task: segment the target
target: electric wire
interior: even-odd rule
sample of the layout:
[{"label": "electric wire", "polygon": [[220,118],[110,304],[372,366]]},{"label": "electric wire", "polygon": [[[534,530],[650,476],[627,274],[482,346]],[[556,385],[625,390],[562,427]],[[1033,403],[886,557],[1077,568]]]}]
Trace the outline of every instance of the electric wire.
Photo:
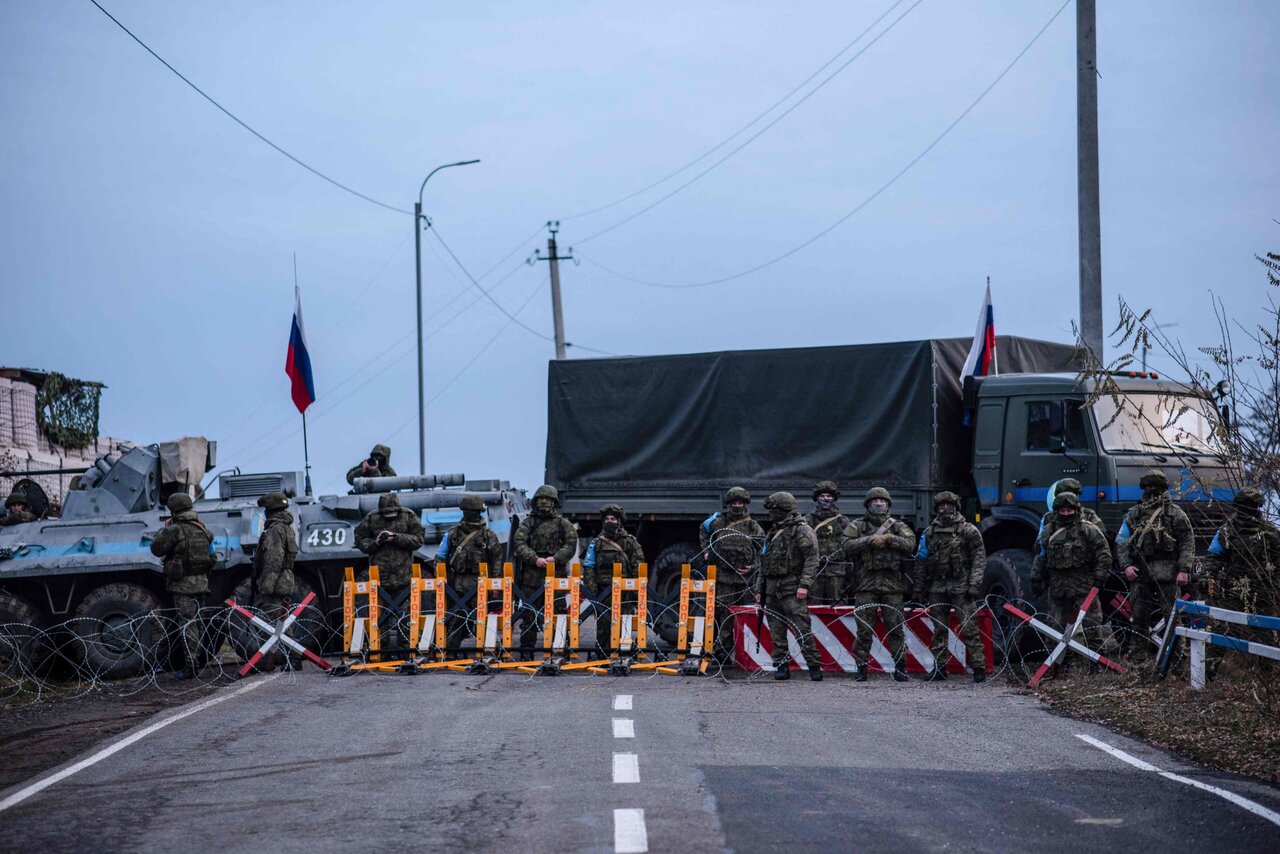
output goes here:
[{"label": "electric wire", "polygon": [[431,232],[453,261],[480,293],[512,321],[533,335],[545,341],[554,341],[553,337],[540,332],[517,318],[497,301],[489,292],[482,287],[477,279],[471,275],[467,268],[444,240],[437,229],[433,227]]}]

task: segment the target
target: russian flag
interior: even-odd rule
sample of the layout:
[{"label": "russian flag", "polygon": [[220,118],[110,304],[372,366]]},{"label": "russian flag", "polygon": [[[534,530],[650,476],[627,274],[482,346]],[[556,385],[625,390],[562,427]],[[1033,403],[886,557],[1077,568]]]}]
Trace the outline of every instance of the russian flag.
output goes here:
[{"label": "russian flag", "polygon": [[962,386],[966,377],[973,376],[985,376],[998,374],[998,368],[996,352],[996,337],[990,287],[988,283],[973,343],[962,369],[960,380]]},{"label": "russian flag", "polygon": [[291,396],[300,413],[305,413],[306,408],[316,400],[310,357],[307,347],[300,295],[300,288],[295,285],[295,309],[293,317],[285,368],[286,373],[292,381]]}]

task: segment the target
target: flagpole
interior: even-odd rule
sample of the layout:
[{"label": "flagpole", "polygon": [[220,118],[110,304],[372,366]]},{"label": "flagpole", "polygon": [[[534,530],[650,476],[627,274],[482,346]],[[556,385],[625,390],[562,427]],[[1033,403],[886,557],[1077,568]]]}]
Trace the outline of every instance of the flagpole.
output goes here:
[{"label": "flagpole", "polygon": [[[308,498],[312,496],[311,467],[309,461],[309,452],[307,428],[305,409],[301,413],[302,417],[304,448],[305,494]],[[293,268],[295,284],[295,292],[298,287],[298,281],[296,255],[296,250],[293,254]]]}]

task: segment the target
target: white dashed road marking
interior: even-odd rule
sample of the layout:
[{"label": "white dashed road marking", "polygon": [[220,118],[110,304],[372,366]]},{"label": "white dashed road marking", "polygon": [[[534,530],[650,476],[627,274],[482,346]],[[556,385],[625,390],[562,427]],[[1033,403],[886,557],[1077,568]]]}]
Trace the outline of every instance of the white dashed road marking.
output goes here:
[{"label": "white dashed road marking", "polygon": [[632,695],[617,695],[614,697],[613,708],[615,710],[632,710],[633,704]]},{"label": "white dashed road marking", "polygon": [[639,774],[638,755],[634,753],[613,753],[613,784],[639,783]]},{"label": "white dashed road marking", "polygon": [[633,719],[615,718],[612,720],[613,734],[614,738],[635,738]]},{"label": "white dashed road marking", "polygon": [[614,809],[615,851],[619,854],[641,854],[648,851],[647,833],[645,825],[643,809]]}]

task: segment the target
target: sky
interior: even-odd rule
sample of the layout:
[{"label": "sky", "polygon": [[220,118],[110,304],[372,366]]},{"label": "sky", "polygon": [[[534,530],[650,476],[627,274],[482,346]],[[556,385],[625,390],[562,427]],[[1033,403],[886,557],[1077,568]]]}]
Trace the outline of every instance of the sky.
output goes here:
[{"label": "sky", "polygon": [[[4,301],[0,362],[104,382],[101,433],[145,443],[198,434],[219,441],[219,468],[302,470],[302,430],[283,369],[292,313],[295,255],[318,398],[307,414],[315,491],[345,492],[344,472],[376,443],[389,443],[400,474],[418,471],[413,204],[426,173],[446,162],[481,160],[435,174],[422,199],[433,226],[422,234],[427,414],[427,471],[506,479],[531,491],[544,473],[547,361],[554,357],[547,263],[524,261],[546,245],[548,220],[559,220],[564,319],[570,358],[859,343],[972,335],[985,283],[990,276],[998,332],[1070,342],[1077,311],[1075,6],[1058,0],[630,3],[580,2],[181,3],[99,0],[103,7],[185,77],[263,137],[354,194],[297,165],[218,110],[86,0],[0,2],[0,281]],[[1113,328],[1119,299],[1147,309],[1186,350],[1220,343],[1210,294],[1246,326],[1267,302],[1269,287],[1254,254],[1280,250],[1280,124],[1277,2],[1103,1],[1097,5],[1104,326]]]}]

